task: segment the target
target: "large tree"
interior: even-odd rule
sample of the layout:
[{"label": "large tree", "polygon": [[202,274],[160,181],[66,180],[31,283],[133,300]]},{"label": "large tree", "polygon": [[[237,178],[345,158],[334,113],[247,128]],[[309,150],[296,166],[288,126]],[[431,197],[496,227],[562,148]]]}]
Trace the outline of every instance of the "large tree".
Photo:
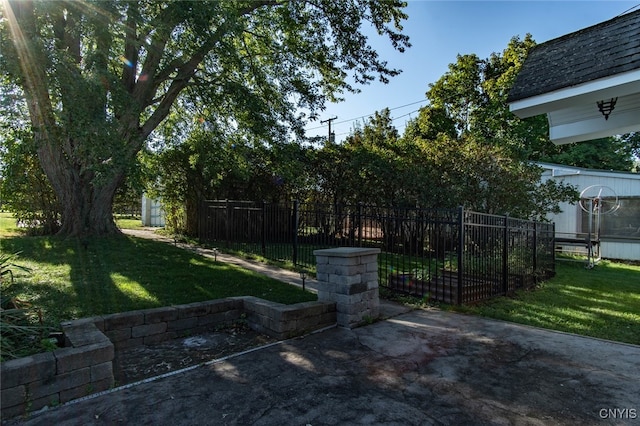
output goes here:
[{"label": "large tree", "polygon": [[620,137],[612,137],[558,146],[550,142],[548,123],[544,114],[522,120],[510,112],[506,99],[520,69],[530,50],[536,44],[529,34],[522,40],[516,37],[512,38],[504,52],[491,54],[488,58],[482,59],[473,54],[458,55],[456,62],[449,65],[449,70],[437,81],[431,85],[426,95],[435,107],[442,108],[454,123],[459,135],[472,135],[478,140],[484,141],[489,145],[497,145],[508,150],[509,155],[525,160],[551,162],[590,168],[625,170],[631,170],[633,166],[634,140],[633,134]]},{"label": "large tree", "polygon": [[240,126],[267,139],[281,133],[286,125],[300,131],[306,117],[296,111],[306,111],[313,118],[327,100],[335,100],[345,91],[354,91],[357,84],[369,82],[376,78],[384,81],[400,72],[389,67],[368,44],[362,25],[372,25],[378,33],[389,38],[394,48],[401,50],[409,46],[408,38],[400,33],[404,3],[399,0],[367,0],[355,1],[319,0],[297,1],[274,0],[169,1],[3,1],[0,28],[1,70],[9,84],[20,88],[26,100],[35,143],[40,163],[60,202],[62,223],[60,232],[69,235],[116,233],[112,215],[113,196],[125,178],[128,169],[153,132],[182,99],[190,99],[184,105],[203,103],[216,106],[214,116],[205,118],[226,126]]}]

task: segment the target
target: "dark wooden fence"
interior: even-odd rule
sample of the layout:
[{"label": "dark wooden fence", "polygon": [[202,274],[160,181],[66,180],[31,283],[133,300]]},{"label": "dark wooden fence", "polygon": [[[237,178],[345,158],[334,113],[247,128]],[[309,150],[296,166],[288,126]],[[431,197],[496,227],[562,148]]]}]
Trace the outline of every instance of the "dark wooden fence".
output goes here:
[{"label": "dark wooden fence", "polygon": [[554,240],[554,225],[502,216],[491,215],[458,209],[385,208],[360,204],[355,205],[303,203],[278,204],[259,202],[225,201],[203,201],[199,217],[199,237],[202,242],[237,251],[255,254],[274,260],[288,262],[305,269],[315,269],[314,250],[341,246],[374,247],[382,249],[379,258],[379,284],[395,291],[455,304],[467,304],[510,293],[519,288],[530,288],[537,282],[555,275]]}]

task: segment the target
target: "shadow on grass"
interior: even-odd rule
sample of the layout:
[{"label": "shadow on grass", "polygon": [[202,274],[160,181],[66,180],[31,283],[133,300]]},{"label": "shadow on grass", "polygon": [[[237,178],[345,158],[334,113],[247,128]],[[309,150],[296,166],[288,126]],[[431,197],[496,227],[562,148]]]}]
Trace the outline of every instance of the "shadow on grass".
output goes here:
[{"label": "shadow on grass", "polygon": [[17,277],[16,290],[20,295],[43,309],[47,322],[54,322],[102,314],[181,304],[226,297],[250,295],[282,303],[294,303],[317,299],[313,294],[258,274],[212,260],[165,243],[125,236],[95,237],[87,241],[72,238],[42,237],[23,237],[7,238],[3,240],[1,250],[7,252],[21,251],[19,262],[27,264],[33,271],[29,274],[21,274]]},{"label": "shadow on grass", "polygon": [[512,297],[499,298],[473,307],[455,308],[469,313],[551,329],[640,345],[640,270],[636,268],[602,264],[591,270],[587,270],[579,265],[558,265],[558,275],[533,291],[519,291]]}]

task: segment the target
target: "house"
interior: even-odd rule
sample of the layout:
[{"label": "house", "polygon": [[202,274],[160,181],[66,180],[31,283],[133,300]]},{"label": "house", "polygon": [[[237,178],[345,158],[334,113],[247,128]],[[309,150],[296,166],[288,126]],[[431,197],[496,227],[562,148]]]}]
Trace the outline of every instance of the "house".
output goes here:
[{"label": "house", "polygon": [[[563,251],[572,251],[578,246],[577,241],[585,241],[591,227],[591,239],[599,242],[599,254],[603,258],[640,261],[640,174],[634,173],[588,169],[547,163],[535,163],[543,169],[541,180],[545,181],[550,179],[574,185],[582,195],[580,204],[561,203],[562,213],[546,217],[555,223],[557,246],[562,247]],[[598,209],[593,200],[598,196],[605,201]],[[575,241],[563,245],[563,241]]]},{"label": "house", "polygon": [[507,98],[511,111],[521,119],[542,114],[547,114],[550,129],[549,138],[557,145],[640,131],[640,9],[598,24],[537,45],[531,50],[522,67]]}]

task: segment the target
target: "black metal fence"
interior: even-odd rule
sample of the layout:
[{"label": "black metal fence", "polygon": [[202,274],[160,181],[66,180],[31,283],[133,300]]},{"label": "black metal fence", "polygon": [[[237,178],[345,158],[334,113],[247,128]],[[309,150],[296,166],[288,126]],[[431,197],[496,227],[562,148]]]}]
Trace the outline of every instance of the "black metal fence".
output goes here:
[{"label": "black metal fence", "polygon": [[374,247],[382,249],[378,260],[380,285],[395,291],[455,304],[467,304],[510,293],[519,288],[530,288],[538,281],[553,276],[555,272],[554,241],[554,225],[457,209],[407,209],[375,207],[362,204],[355,205],[303,203],[277,204],[263,202],[233,201],[203,201],[199,217],[199,237],[201,241],[248,253],[257,254],[269,259],[288,262],[300,267],[313,269],[315,265],[314,250],[341,246]]}]

